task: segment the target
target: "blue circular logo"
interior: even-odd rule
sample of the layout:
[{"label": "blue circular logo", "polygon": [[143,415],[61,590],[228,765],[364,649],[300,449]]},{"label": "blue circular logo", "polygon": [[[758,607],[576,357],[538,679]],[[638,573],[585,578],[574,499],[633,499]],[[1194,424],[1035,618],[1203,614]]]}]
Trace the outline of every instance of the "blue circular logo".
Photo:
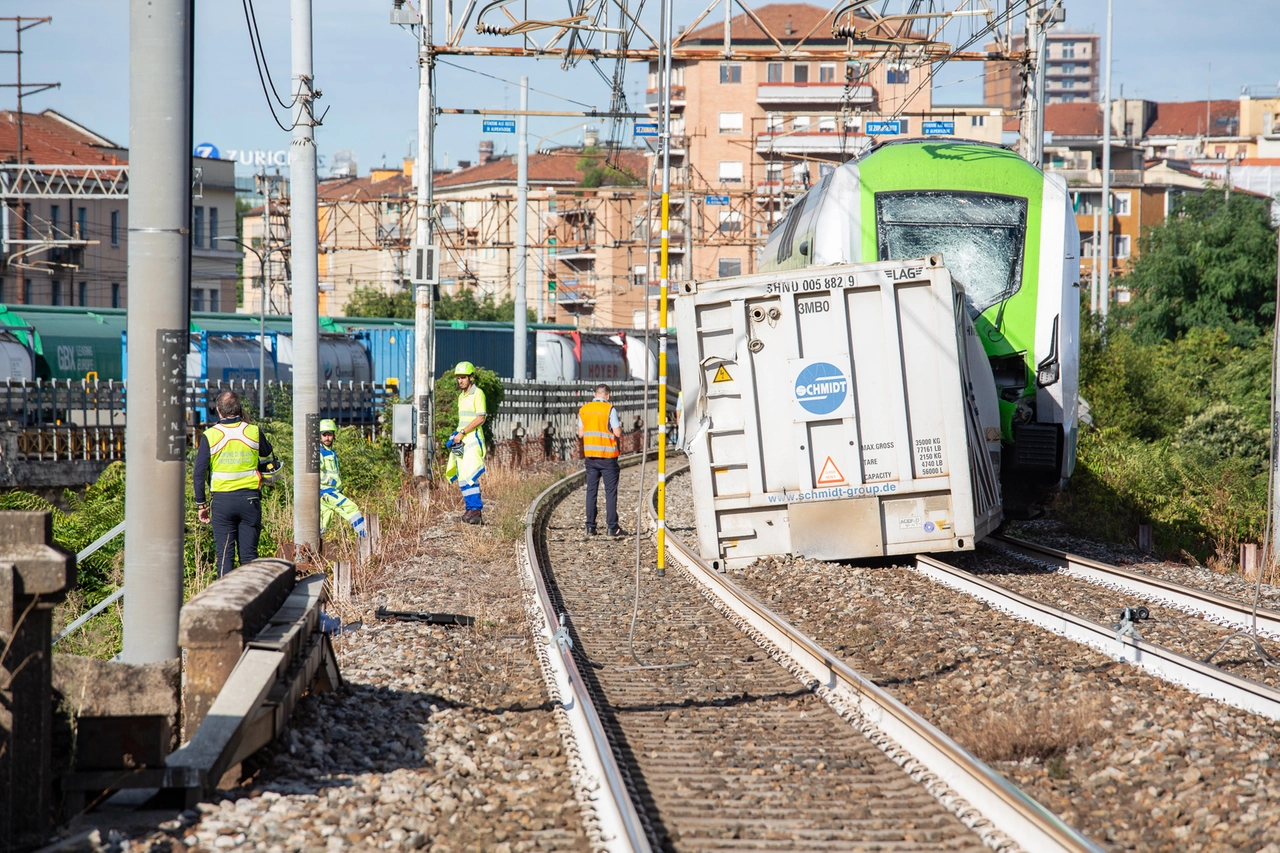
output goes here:
[{"label": "blue circular logo", "polygon": [[195,157],[210,159],[220,159],[220,153],[217,147],[210,143],[205,142],[196,145],[193,152]]},{"label": "blue circular logo", "polygon": [[933,521],[928,521],[924,523],[923,528],[926,533],[931,533],[936,530],[936,526]]},{"label": "blue circular logo", "polygon": [[829,363],[818,362],[809,365],[800,372],[795,382],[795,397],[802,407],[811,413],[821,415],[828,414],[838,409],[844,402],[849,392],[849,381],[840,369]]}]

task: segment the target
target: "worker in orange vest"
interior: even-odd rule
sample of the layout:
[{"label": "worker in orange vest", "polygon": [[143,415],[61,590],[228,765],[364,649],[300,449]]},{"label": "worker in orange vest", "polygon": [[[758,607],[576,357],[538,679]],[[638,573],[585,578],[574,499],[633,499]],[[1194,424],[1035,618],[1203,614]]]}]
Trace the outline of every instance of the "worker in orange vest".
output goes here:
[{"label": "worker in orange vest", "polygon": [[619,416],[610,402],[610,387],[602,383],[596,386],[594,399],[580,407],[577,432],[583,443],[586,474],[586,531],[588,535],[597,535],[597,497],[599,482],[603,478],[605,487],[607,531],[610,536],[627,535],[619,526],[617,508],[617,494],[619,478],[619,442],[622,433]]}]

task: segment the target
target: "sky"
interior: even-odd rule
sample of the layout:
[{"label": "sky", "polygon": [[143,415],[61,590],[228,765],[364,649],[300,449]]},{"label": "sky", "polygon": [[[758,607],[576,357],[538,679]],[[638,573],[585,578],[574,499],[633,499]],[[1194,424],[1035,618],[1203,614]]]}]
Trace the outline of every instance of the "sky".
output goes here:
[{"label": "sky", "polygon": [[[1114,0],[1113,94],[1164,101],[1238,98],[1242,85],[1280,84],[1280,53],[1273,42],[1280,25],[1280,1],[1244,0],[1210,5],[1196,0]],[[313,0],[315,81],[323,93],[318,109],[330,109],[317,133],[323,172],[341,148],[354,151],[362,174],[381,163],[398,164],[416,139],[416,48],[413,34],[389,23],[390,0]],[[24,32],[23,78],[30,83],[61,82],[61,88],[26,98],[27,111],[57,110],[124,146],[128,141],[128,0],[0,0],[0,15],[52,15],[53,22]],[[221,150],[284,150],[290,137],[273,122],[255,66],[241,2],[234,0],[196,0],[194,141],[211,143]],[[530,77],[530,107],[539,110],[608,109],[609,92],[598,71],[585,64],[566,71],[554,60],[445,57],[438,70],[438,106],[460,108],[516,108],[520,75]],[[288,0],[257,0],[255,8],[266,60],[278,91],[286,97],[290,85]],[[475,159],[483,120],[477,116],[440,116],[437,127],[437,166]],[[981,63],[954,63],[938,71],[935,104],[981,103]],[[538,117],[530,119],[531,144],[580,144],[585,119]],[[1105,32],[1107,0],[1065,0],[1067,29]],[[634,109],[643,104],[644,69],[633,64],[625,91]],[[563,0],[528,0],[531,18],[564,15]],[[703,3],[679,0],[675,4],[676,24],[689,23]],[[12,83],[15,73],[13,55],[0,55],[0,82]],[[515,135],[490,134],[498,153],[515,149]],[[13,49],[12,22],[0,22],[0,49]],[[642,20],[656,34],[657,0],[648,0]],[[13,109],[13,88],[0,90],[0,106]],[[288,126],[288,118],[277,104],[276,115]]]}]

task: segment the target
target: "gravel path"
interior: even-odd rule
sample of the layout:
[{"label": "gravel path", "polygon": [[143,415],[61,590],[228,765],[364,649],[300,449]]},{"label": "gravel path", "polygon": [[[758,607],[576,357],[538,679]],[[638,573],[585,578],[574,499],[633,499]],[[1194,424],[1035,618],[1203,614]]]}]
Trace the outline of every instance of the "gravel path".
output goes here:
[{"label": "gravel path", "polygon": [[[645,663],[693,663],[686,668],[637,671],[627,641],[635,594],[635,540],[584,536],[582,489],[569,495],[551,515],[546,542],[556,589],[570,618],[583,676],[596,683],[598,707],[637,794],[637,809],[649,817],[655,849],[672,850],[983,850],[982,840],[825,702],[716,611],[674,565],[661,580],[652,573],[653,543],[645,538],[635,650]],[[622,474],[622,526],[634,532],[638,469],[628,469]]]},{"label": "gravel path", "polygon": [[[1280,851],[1280,725],[1200,697],[1037,628],[1011,619],[960,593],[941,587],[904,566],[835,564],[782,557],[757,563],[731,576],[816,639],[982,757],[1067,821],[1114,850],[1169,851]],[[688,477],[676,476],[668,490],[673,528],[693,526]]]},{"label": "gravel path", "polygon": [[[343,849],[392,849],[438,851],[589,851],[556,716],[550,708],[525,618],[513,543],[499,539],[493,527],[478,529],[456,524],[439,512],[380,579],[382,591],[355,601],[365,626],[334,640],[345,685],[337,692],[303,698],[284,739],[245,762],[252,781],[163,824],[160,831],[131,833],[133,850],[329,851]],[[422,624],[377,621],[372,612],[381,604],[391,609],[458,612],[477,616],[476,628],[444,628]],[[85,848],[125,850],[127,838],[116,844],[102,843]],[[88,814],[73,829],[85,829],[101,818]]]}]

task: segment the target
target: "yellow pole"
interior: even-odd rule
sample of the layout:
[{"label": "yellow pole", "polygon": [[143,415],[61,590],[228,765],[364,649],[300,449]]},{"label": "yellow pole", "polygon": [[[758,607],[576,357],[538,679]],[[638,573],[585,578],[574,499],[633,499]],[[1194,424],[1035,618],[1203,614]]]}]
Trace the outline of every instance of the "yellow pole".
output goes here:
[{"label": "yellow pole", "polygon": [[665,575],[665,512],[666,504],[665,481],[668,428],[667,423],[667,355],[669,276],[669,237],[671,85],[672,0],[664,0],[662,14],[662,59],[663,65],[661,77],[662,102],[660,136],[662,147],[662,175],[660,257],[659,270],[660,282],[658,380],[658,434],[659,441],[657,465],[657,553],[656,571],[659,576]]}]

